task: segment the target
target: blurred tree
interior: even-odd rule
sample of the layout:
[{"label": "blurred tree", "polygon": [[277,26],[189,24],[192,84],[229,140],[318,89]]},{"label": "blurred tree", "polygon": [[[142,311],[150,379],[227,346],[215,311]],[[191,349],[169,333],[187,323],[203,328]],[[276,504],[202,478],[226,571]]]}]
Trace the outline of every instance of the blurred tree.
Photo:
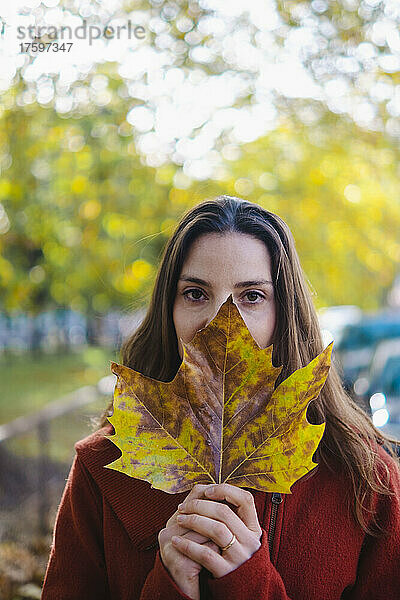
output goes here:
[{"label": "blurred tree", "polygon": [[[166,214],[175,215],[169,208],[169,186],[175,167],[161,169],[164,183],[157,183],[155,169],[143,165],[132,141],[131,128],[125,120],[125,102],[115,93],[112,105],[94,115],[77,115],[69,120],[61,118],[55,111],[32,104],[21,107],[13,106],[3,111],[0,121],[2,152],[11,158],[9,167],[0,178],[0,204],[2,208],[1,235],[0,283],[2,308],[8,311],[18,309],[34,312],[56,305],[70,307],[76,310],[101,312],[124,303],[128,297],[146,295],[153,267],[165,239],[161,231]],[[9,90],[9,95],[18,95],[20,90],[18,85]]]},{"label": "blurred tree", "polygon": [[[128,47],[121,41],[121,51],[118,60],[126,113],[138,105],[154,123],[153,130],[159,135],[161,107],[177,101],[181,86],[197,86],[199,94],[203,94],[207,82],[229,92],[230,100],[218,99],[208,118],[193,119],[192,124],[176,130],[176,138],[171,138],[169,147],[163,149],[178,165],[182,159],[178,146],[179,140],[196,140],[211,134],[209,125],[211,117],[228,106],[247,112],[263,106],[270,112],[281,110],[286,101],[302,97],[321,101],[321,107],[336,114],[349,115],[361,128],[386,133],[397,143],[400,135],[400,109],[398,87],[400,75],[400,9],[397,0],[315,0],[308,2],[293,0],[278,0],[266,3],[236,3],[232,5],[202,0],[132,0],[116,5],[111,9],[97,2],[84,2],[87,25],[102,26],[141,22],[144,26],[146,39]],[[17,66],[30,98],[40,98],[44,88],[54,96],[54,107],[68,117],[68,107],[72,105],[71,111],[84,107],[87,98],[106,104],[113,82],[105,90],[100,79],[91,87],[76,67],[69,76],[74,79],[71,84],[62,84],[59,73],[45,70],[45,61],[35,65],[35,72],[42,75],[32,79],[29,68],[36,57],[27,53]],[[81,3],[59,3],[66,17],[82,17]],[[214,127],[213,137],[217,140],[232,137],[231,124]],[[102,54],[113,39],[108,39],[95,60],[90,53],[89,64],[96,60],[91,71],[102,65]],[[135,133],[140,140],[149,132],[139,128]],[[169,77],[177,82],[170,88],[165,80]],[[313,86],[306,77],[306,72],[313,78]]]},{"label": "blurred tree", "polygon": [[385,132],[398,141],[400,133],[400,110],[398,88],[400,81],[400,6],[398,0],[340,0],[333,2],[326,0],[315,0],[311,2],[300,2],[296,0],[277,0],[277,9],[287,28],[288,35],[280,36],[282,47],[297,46],[300,60],[313,77],[329,110],[339,114],[348,114],[362,127]]},{"label": "blurred tree", "polygon": [[[261,204],[284,218],[292,228],[306,273],[317,293],[317,305],[355,303],[365,308],[374,308],[382,302],[383,292],[390,287],[400,262],[400,245],[398,239],[400,224],[398,154],[380,134],[363,131],[336,115],[324,114],[318,122],[307,126],[293,113],[288,112],[280,127],[257,141],[241,146],[238,159],[224,161],[225,177],[218,180],[193,183],[188,189],[179,189],[171,182],[176,169],[174,165],[151,168],[142,165],[130,137],[120,135],[123,119],[116,105],[115,114],[103,115],[101,130],[91,115],[83,117],[76,123],[60,120],[55,113],[36,107],[28,119],[21,111],[6,111],[0,124],[8,133],[9,148],[18,157],[0,181],[1,199],[10,227],[0,238],[2,246],[1,273],[3,308],[36,311],[46,306],[63,305],[86,312],[102,312],[112,307],[139,306],[147,300],[161,251],[177,220],[185,209],[203,199],[222,193],[234,194]],[[46,145],[38,143],[46,136]]]},{"label": "blurred tree", "polygon": [[[137,106],[157,113],[158,99],[167,97],[162,89],[158,97],[151,97],[151,60],[134,71],[132,62],[104,62],[64,86],[53,72],[34,79],[24,76],[35,58],[28,56],[15,75],[13,84],[2,96],[0,120],[0,307],[8,312],[17,309],[34,312],[53,306],[63,306],[90,313],[104,312],[113,307],[138,307],[147,300],[162,247],[184,209],[216,193],[232,193],[262,204],[281,215],[292,227],[307,274],[318,293],[317,304],[357,303],[366,308],[378,306],[392,281],[399,262],[398,158],[395,60],[374,60],[389,45],[395,55],[397,39],[392,26],[399,18],[391,2],[284,2],[248,6],[248,10],[235,9],[231,18],[222,17],[211,2],[145,0],[124,4],[119,16],[135,18],[135,11],[145,14],[152,58],[160,59],[159,73],[181,70],[184,78],[194,82],[237,74],[243,83],[236,95],[232,92],[231,105],[216,107],[225,125],[217,127],[212,114],[200,117],[192,130],[184,130],[169,143],[170,160],[160,161],[146,151],[149,136],[157,131],[157,117],[151,127],[133,125],[128,113]],[[262,127],[248,138],[256,140],[244,145],[233,132],[233,115],[257,104],[268,111],[265,89],[270,61],[280,44],[282,59],[296,46],[299,58],[314,75],[321,92],[318,99],[286,97],[272,85],[268,91],[278,109],[275,128],[265,134]],[[188,184],[182,147],[204,137],[213,132],[213,157],[223,162],[211,179]],[[377,109],[369,112],[358,105],[353,94],[364,94]],[[38,102],[43,85],[54,87],[54,99]],[[111,20],[100,5],[92,3],[93,19]]]},{"label": "blurred tree", "polygon": [[291,102],[280,127],[268,135],[240,148],[240,158],[225,162],[226,178],[214,184],[209,192],[237,195],[259,204],[281,216],[291,228],[303,266],[315,295],[315,302],[318,307],[335,304],[356,304],[365,309],[374,309],[385,303],[386,296],[400,267],[400,217],[399,152],[381,133],[364,131],[349,120],[337,115],[324,113],[316,123],[305,125],[300,118],[302,105],[300,101],[295,111]]}]

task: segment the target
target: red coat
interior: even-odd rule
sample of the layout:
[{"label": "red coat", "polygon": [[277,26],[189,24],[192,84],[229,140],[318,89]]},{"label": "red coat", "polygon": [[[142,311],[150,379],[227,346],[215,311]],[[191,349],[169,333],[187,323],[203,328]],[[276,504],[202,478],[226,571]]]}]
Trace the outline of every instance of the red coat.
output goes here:
[{"label": "red coat", "polygon": [[[334,474],[321,464],[293,485],[291,494],[282,495],[283,501],[278,507],[273,549],[271,558],[267,540],[271,515],[271,494],[249,489],[253,495],[260,524],[263,530],[260,548],[245,562],[233,571],[216,579],[204,568],[200,574],[202,600],[394,600],[400,598],[400,475],[395,463],[381,447],[379,452],[391,470],[391,487],[397,492],[394,497],[381,496],[375,498],[381,524],[387,531],[387,536],[378,539],[366,536],[346,510],[345,495],[351,488],[343,476]],[[159,532],[188,493],[170,494],[151,488],[149,483],[103,467],[120,456],[118,448],[103,435],[113,432],[110,425],[77,443],[75,457],[58,512],[51,551],[41,600],[180,600],[189,598],[177,586],[162,562],[157,545]]]}]

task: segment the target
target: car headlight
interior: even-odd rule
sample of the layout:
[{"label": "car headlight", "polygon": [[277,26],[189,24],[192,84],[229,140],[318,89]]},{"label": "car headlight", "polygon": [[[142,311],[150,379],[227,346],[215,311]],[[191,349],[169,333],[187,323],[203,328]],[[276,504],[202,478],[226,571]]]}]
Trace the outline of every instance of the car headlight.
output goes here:
[{"label": "car headlight", "polygon": [[372,421],[376,428],[377,427],[381,427],[385,425],[388,421],[389,419],[389,414],[388,410],[384,408],[379,409],[373,413],[372,417]]},{"label": "car headlight", "polygon": [[359,377],[355,382],[353,386],[353,389],[356,395],[361,396],[365,394],[368,390],[370,383],[369,379],[365,377]]},{"label": "car headlight", "polygon": [[370,408],[371,406],[372,411],[376,411],[380,409],[385,408],[384,407],[386,403],[386,398],[384,394],[379,392],[372,395],[369,400]]}]

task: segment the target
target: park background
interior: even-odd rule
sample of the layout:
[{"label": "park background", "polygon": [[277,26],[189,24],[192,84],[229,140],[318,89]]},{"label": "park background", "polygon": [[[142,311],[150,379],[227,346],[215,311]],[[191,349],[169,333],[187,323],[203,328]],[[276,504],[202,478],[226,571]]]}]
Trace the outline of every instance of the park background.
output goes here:
[{"label": "park background", "polygon": [[[387,308],[400,312],[400,4],[394,0],[332,0],[250,2],[243,0],[111,0],[101,3],[88,0],[0,2],[0,596],[6,600],[38,598],[50,546],[55,513],[74,453],[73,442],[89,434],[112,395],[111,360],[119,361],[120,342],[133,331],[144,315],[161,253],[179,218],[189,207],[220,194],[234,195],[257,203],[282,217],[290,225],[317,310],[346,305],[368,315]],[[87,33],[60,40],[60,26],[80,27],[83,23],[102,29],[101,37],[90,40]],[[117,39],[112,32],[129,21],[146,35],[128,38],[126,28]],[[34,41],[27,36],[29,25],[44,27]]]}]

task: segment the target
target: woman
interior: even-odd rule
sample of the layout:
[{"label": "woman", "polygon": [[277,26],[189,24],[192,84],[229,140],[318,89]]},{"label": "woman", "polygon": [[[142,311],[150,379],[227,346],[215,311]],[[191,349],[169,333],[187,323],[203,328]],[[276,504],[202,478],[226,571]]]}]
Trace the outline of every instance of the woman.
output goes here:
[{"label": "woman", "polygon": [[[103,468],[121,453],[104,435],[114,433],[105,412],[100,429],[75,445],[77,452],[58,512],[51,553],[41,600],[97,599],[134,600],[214,598],[219,599],[296,600],[395,599],[400,588],[400,476],[397,458],[391,447],[392,440],[378,430],[345,392],[333,364],[318,400],[309,404],[307,416],[310,423],[326,423],[325,433],[313,458],[319,465],[291,487],[291,494],[272,494],[225,484],[196,486],[187,494],[168,494],[119,472]],[[208,325],[230,293],[259,348],[274,344],[273,363],[283,366],[275,387],[297,369],[311,362],[323,349],[319,325],[289,228],[279,217],[257,205],[226,195],[196,205],[183,216],[163,253],[147,315],[138,329],[122,346],[121,363],[158,380],[171,381],[182,362],[182,341],[189,342],[198,330]]]}]

